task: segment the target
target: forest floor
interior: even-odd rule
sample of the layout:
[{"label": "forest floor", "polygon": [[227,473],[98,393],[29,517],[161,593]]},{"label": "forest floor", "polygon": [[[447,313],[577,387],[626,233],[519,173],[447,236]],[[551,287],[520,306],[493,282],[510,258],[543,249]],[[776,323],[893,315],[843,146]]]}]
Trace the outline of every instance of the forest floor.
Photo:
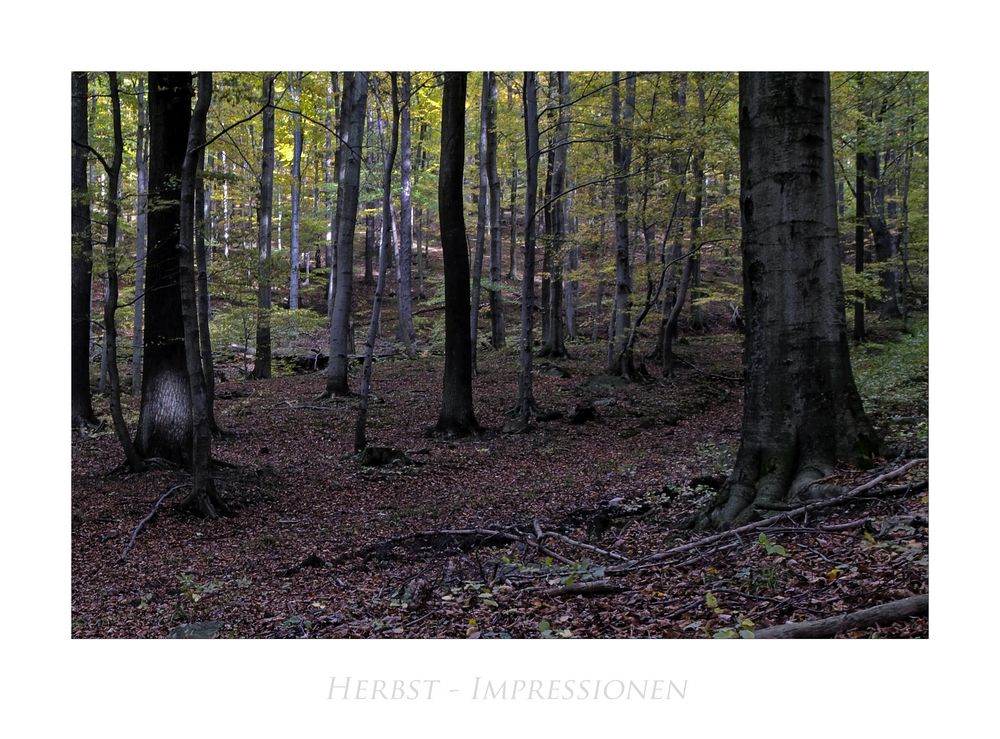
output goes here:
[{"label": "forest floor", "polygon": [[[732,467],[741,423],[740,338],[736,333],[689,335],[677,347],[680,363],[674,379],[622,384],[603,375],[605,344],[571,344],[572,359],[536,360],[535,396],[544,408],[565,414],[521,434],[501,434],[517,388],[517,352],[480,349],[474,400],[484,436],[462,441],[437,441],[424,434],[438,416],[443,357],[430,351],[376,362],[368,436],[371,443],[407,451],[408,460],[368,468],[351,452],[357,400],[321,401],[324,373],[299,374],[265,381],[231,380],[217,386],[216,414],[227,435],[214,443],[214,456],[236,466],[219,468],[219,484],[236,515],[209,522],[179,512],[180,489],[140,533],[124,561],[121,555],[138,524],[164,493],[188,479],[179,469],[159,469],[140,475],[111,474],[123,456],[108,428],[72,442],[72,633],[74,637],[165,637],[192,623],[219,637],[447,637],[504,638],[745,636],[767,625],[826,617],[928,591],[928,498],[925,465],[856,499],[741,536],[731,535],[656,562],[642,559],[707,535],[683,529],[683,521],[707,501]],[[872,471],[843,470],[847,488],[927,453],[927,332],[925,316],[907,333],[886,332],[855,353],[855,371],[869,410],[892,450]],[[925,637],[928,620],[921,618],[847,634],[865,637]],[[575,404],[593,401],[597,418],[577,425],[567,419]],[[133,425],[136,400],[127,399]]]}]

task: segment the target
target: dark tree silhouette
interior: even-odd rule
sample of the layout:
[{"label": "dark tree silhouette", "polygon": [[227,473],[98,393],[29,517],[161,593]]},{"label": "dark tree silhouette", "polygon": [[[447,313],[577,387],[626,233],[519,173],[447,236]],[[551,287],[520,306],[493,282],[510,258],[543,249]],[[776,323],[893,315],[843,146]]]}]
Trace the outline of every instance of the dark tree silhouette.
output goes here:
[{"label": "dark tree silhouette", "polygon": [[435,431],[446,436],[466,436],[479,433],[480,428],[474,414],[472,396],[472,364],[470,326],[470,267],[467,249],[462,194],[462,185],[465,151],[465,107],[467,80],[467,72],[445,73],[442,109],[441,147],[438,191],[438,203],[445,276],[445,362],[442,407]]}]

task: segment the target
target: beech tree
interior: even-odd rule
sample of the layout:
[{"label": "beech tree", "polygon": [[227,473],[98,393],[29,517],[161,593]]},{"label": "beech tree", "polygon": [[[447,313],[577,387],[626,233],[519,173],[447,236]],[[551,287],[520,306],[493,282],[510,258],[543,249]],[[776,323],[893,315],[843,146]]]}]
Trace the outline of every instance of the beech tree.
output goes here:
[{"label": "beech tree", "polygon": [[348,348],[353,288],[354,232],[356,225],[362,157],[361,146],[365,125],[369,72],[345,72],[343,98],[341,109],[340,144],[337,156],[337,201],[333,227],[336,283],[332,302],[330,355],[325,395],[349,395],[348,376]]},{"label": "beech tree", "polygon": [[741,443],[734,470],[716,498],[693,522],[697,526],[726,527],[748,521],[769,505],[833,492],[817,481],[831,473],[835,462],[868,464],[880,444],[863,408],[850,366],[838,239],[830,106],[830,86],[828,73],[742,73],[739,82],[742,243],[744,298],[747,332],[744,358],[746,379]]},{"label": "beech tree", "polygon": [[145,280],[144,274],[145,268],[147,201],[148,178],[146,158],[147,130],[144,78],[140,76],[137,91],[137,110],[138,116],[135,159],[137,182],[136,213],[136,244],[135,289],[136,295],[134,309],[131,378],[131,394],[139,395],[141,379],[141,357],[143,326],[143,311]]},{"label": "beech tree", "polygon": [[271,286],[271,251],[274,172],[274,109],[273,104],[274,76],[265,72],[262,83],[262,101],[264,106],[262,118],[262,162],[261,166],[258,211],[258,292],[256,336],[256,350],[253,376],[258,379],[271,378],[271,307],[272,303]]},{"label": "beech tree", "polygon": [[212,72],[201,72],[198,76],[198,98],[190,123],[181,173],[178,255],[179,263],[179,279],[184,337],[185,360],[188,382],[192,429],[192,449],[191,456],[192,478],[191,491],[182,505],[196,514],[210,518],[228,513],[229,509],[217,491],[212,476],[211,441],[211,428],[207,388],[204,375],[200,348],[194,253],[195,191],[200,156],[205,144],[206,120],[212,96]]},{"label": "beech tree", "polygon": [[489,299],[491,322],[491,343],[494,349],[501,348],[505,343],[505,325],[503,309],[503,298],[500,286],[502,275],[502,249],[500,187],[500,179],[497,166],[497,106],[498,96],[496,72],[484,72],[488,77],[488,93],[486,123],[486,165],[489,193],[490,263],[490,282]]},{"label": "beech tree", "polygon": [[539,152],[539,142],[537,100],[537,72],[525,72],[523,80],[524,125],[525,131],[526,165],[525,225],[523,272],[520,319],[520,348],[519,352],[520,366],[518,396],[514,411],[522,426],[526,426],[537,407],[534,399],[532,369],[534,330],[535,232],[536,225],[537,175]]},{"label": "beech tree", "polygon": [[445,74],[442,105],[441,148],[438,187],[438,204],[445,277],[445,360],[442,408],[434,431],[448,437],[466,436],[479,433],[480,429],[474,413],[472,397],[472,363],[470,325],[470,269],[466,241],[462,185],[465,150],[465,110],[467,72],[449,72]]},{"label": "beech tree", "polygon": [[614,204],[616,263],[616,286],[610,347],[609,373],[631,378],[635,373],[633,353],[628,344],[628,332],[631,324],[632,280],[630,257],[628,208],[629,204],[629,192],[628,177],[631,161],[630,129],[634,113],[635,97],[634,75],[627,75],[625,100],[623,106],[620,97],[620,81],[618,72],[612,72],[611,103],[612,137],[614,180]]},{"label": "beech tree", "polygon": [[412,347],[415,337],[412,310],[412,254],[413,232],[412,178],[411,123],[411,72],[401,72],[401,87],[402,105],[401,109],[400,148],[401,163],[400,176],[400,233],[397,258],[397,289],[399,305],[399,316],[398,337],[409,351]]},{"label": "beech tree", "polygon": [[71,280],[71,416],[73,426],[96,424],[97,420],[92,407],[90,388],[90,338],[92,259],[93,250],[87,170],[88,128],[88,81],[86,72],[73,72],[72,77],[71,139],[72,143],[71,166],[71,223],[72,245]]},{"label": "beech tree", "polygon": [[190,463],[192,446],[190,394],[186,367],[179,273],[178,247],[180,215],[180,179],[187,143],[193,93],[190,72],[149,72],[149,119],[150,123],[148,243],[147,250],[145,304],[145,328],[143,342],[142,396],[136,441],[136,446],[143,458],[160,457],[184,465]]}]

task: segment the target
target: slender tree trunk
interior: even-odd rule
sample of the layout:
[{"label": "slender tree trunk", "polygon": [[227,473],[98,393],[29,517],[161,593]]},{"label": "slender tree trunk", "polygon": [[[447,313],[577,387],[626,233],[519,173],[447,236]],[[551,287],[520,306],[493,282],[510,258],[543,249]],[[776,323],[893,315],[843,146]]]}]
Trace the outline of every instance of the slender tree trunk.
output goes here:
[{"label": "slender tree trunk", "polygon": [[838,239],[828,73],[740,73],[740,138],[742,238],[745,313],[749,322],[744,357],[746,378],[741,444],[733,472],[716,498],[693,524],[720,527],[739,525],[781,502],[833,493],[818,480],[830,474],[836,462],[869,463],[879,443],[864,410],[852,376],[848,347]]},{"label": "slender tree trunk", "polygon": [[71,286],[71,419],[74,428],[83,425],[96,425],[97,420],[92,407],[90,380],[90,331],[91,309],[92,255],[93,250],[88,181],[88,84],[86,72],[73,72],[72,77],[72,90],[71,225],[72,239]]},{"label": "slender tree trunk", "polygon": [[435,432],[448,437],[475,435],[481,431],[473,410],[470,328],[470,305],[469,268],[462,194],[465,140],[465,109],[467,72],[445,72],[442,107],[441,146],[438,188],[438,204],[445,277],[445,361],[442,406]]},{"label": "slender tree trunk", "polygon": [[[865,265],[865,190],[864,157],[859,150],[856,156],[856,182],[855,186],[856,200],[855,245],[855,272],[858,276],[859,280],[863,278]],[[854,303],[854,323],[853,338],[855,342],[860,343],[865,341],[865,301],[864,292],[859,286]],[[861,130],[860,125],[858,129],[859,135],[858,146],[861,145],[860,136]]]},{"label": "slender tree trunk", "polygon": [[497,164],[497,117],[498,95],[496,72],[489,72],[489,89],[487,107],[486,164],[489,189],[490,255],[490,282],[489,299],[491,322],[491,344],[495,350],[505,345],[505,326],[503,308],[503,296],[500,288],[502,277],[502,249],[500,187],[500,181]]},{"label": "slender tree trunk", "polygon": [[145,471],[145,464],[135,448],[122,412],[119,375],[117,359],[117,337],[116,314],[119,291],[117,242],[119,214],[119,186],[124,147],[121,120],[121,110],[117,72],[108,72],[112,112],[114,149],[112,159],[106,170],[108,181],[106,196],[107,237],[105,250],[107,291],[105,296],[104,315],[105,340],[108,348],[108,373],[110,389],[110,409],[116,434],[122,446],[129,467],[136,472]]},{"label": "slender tree trunk", "polygon": [[161,457],[183,465],[190,464],[192,445],[191,399],[185,360],[184,324],[181,309],[178,251],[180,212],[180,177],[186,150],[192,98],[191,76],[189,72],[149,72],[149,118],[150,122],[148,234],[143,349],[142,395],[136,445],[143,458]]},{"label": "slender tree trunk", "polygon": [[[704,159],[705,153],[703,145],[699,143],[693,153],[691,169],[692,174],[691,181],[695,186],[690,215],[689,235],[690,256],[685,259],[680,279],[674,295],[673,304],[667,316],[662,335],[662,373],[664,377],[671,377],[674,365],[673,341],[677,334],[680,315],[690,286],[693,297],[700,261],[697,239],[701,223],[704,186]],[[699,133],[704,134],[704,82],[698,75],[699,107],[702,116]],[[692,305],[692,320],[694,323],[694,311]]]},{"label": "slender tree trunk", "polygon": [[355,430],[354,448],[356,452],[361,452],[367,446],[366,429],[375,344],[388,268],[388,255],[390,248],[390,225],[392,221],[392,175],[400,134],[400,112],[397,73],[391,72],[392,117],[391,140],[386,154],[384,166],[382,214],[379,254],[379,271],[373,300],[372,315],[366,343],[361,388],[361,402]]},{"label": "slender tree trunk", "polygon": [[609,373],[631,378],[636,374],[631,350],[627,341],[630,324],[632,283],[630,259],[628,213],[629,198],[627,177],[631,164],[631,146],[629,139],[634,107],[634,76],[628,74],[624,107],[619,100],[619,74],[612,71],[612,140],[615,178],[614,191],[615,225],[616,231],[616,267],[615,318],[612,361],[609,366]]},{"label": "slender tree trunk", "polygon": [[564,248],[568,227],[568,213],[567,202],[564,192],[566,188],[570,125],[570,93],[568,72],[550,72],[555,81],[556,93],[554,101],[558,103],[557,125],[553,139],[552,178],[548,197],[551,202],[552,221],[549,293],[549,325],[548,340],[540,354],[555,357],[569,356],[565,344],[565,332],[563,322],[563,282],[562,267],[564,256]]},{"label": "slender tree trunk", "polygon": [[138,123],[137,127],[136,160],[137,185],[135,294],[131,370],[131,393],[136,396],[140,394],[143,323],[144,283],[145,264],[148,180],[146,158],[146,130],[147,126],[144,89],[144,78],[140,76],[137,94]]},{"label": "slender tree trunk", "polygon": [[229,256],[230,244],[231,211],[230,207],[227,160],[224,149],[221,153],[221,165],[223,177],[223,255],[227,260]]},{"label": "slender tree trunk", "polygon": [[349,394],[348,377],[348,356],[351,340],[349,335],[353,288],[354,234],[357,216],[361,162],[361,150],[367,106],[368,72],[344,72],[344,91],[341,118],[343,122],[338,158],[338,183],[335,248],[336,258],[336,286],[331,325],[331,350],[325,396]]},{"label": "slender tree trunk", "polygon": [[509,204],[510,214],[510,255],[509,268],[507,276],[510,280],[517,280],[516,255],[517,215],[516,201],[517,191],[517,156],[515,150],[511,156],[511,188]]},{"label": "slender tree trunk", "polygon": [[518,399],[514,411],[523,425],[527,425],[537,408],[533,392],[532,362],[534,335],[535,228],[539,147],[537,100],[537,72],[525,72],[523,79],[524,111],[526,155],[525,234],[520,330],[520,369]]},{"label": "slender tree trunk", "polygon": [[210,330],[211,308],[208,276],[210,251],[206,248],[205,233],[205,210],[199,206],[199,200],[205,200],[204,189],[204,173],[205,149],[199,141],[195,196],[195,221],[194,225],[195,241],[196,295],[200,358],[205,389],[206,412],[210,429],[214,433],[220,432],[214,413],[214,363]]},{"label": "slender tree trunk", "polygon": [[266,104],[263,112],[262,157],[258,210],[258,290],[255,362],[253,376],[257,379],[267,379],[271,377],[271,334],[270,330],[272,299],[271,260],[272,221],[274,175],[274,109],[273,105],[274,75],[265,72],[262,82],[262,102]]},{"label": "slender tree trunk", "polygon": [[480,113],[477,152],[479,183],[478,193],[476,235],[472,276],[470,326],[471,354],[471,363],[473,375],[477,375],[477,362],[479,311],[482,271],[484,258],[489,199],[489,177],[486,159],[489,99],[490,91],[489,72],[482,72],[482,88],[480,100]]},{"label": "slender tree trunk", "polygon": [[303,143],[303,133],[302,120],[299,110],[302,72],[290,73],[290,88],[293,106],[297,112],[293,114],[294,124],[293,140],[292,181],[292,219],[291,228],[289,306],[290,310],[297,310],[299,306],[299,273],[300,251],[300,203],[302,179],[301,166]]},{"label": "slender tree trunk", "polygon": [[412,188],[411,130],[411,72],[402,72],[402,102],[400,140],[401,168],[400,199],[400,229],[399,252],[397,256],[397,289],[399,308],[398,337],[408,352],[412,350],[415,337],[412,310],[412,276],[413,221]]},{"label": "slender tree trunk", "polygon": [[188,377],[192,427],[192,490],[181,505],[197,515],[212,518],[226,514],[229,510],[216,489],[212,475],[211,442],[212,438],[208,399],[200,350],[195,268],[195,193],[198,168],[206,137],[206,119],[212,96],[212,73],[200,72],[198,76],[198,96],[187,137],[187,146],[181,173],[179,248],[179,276],[184,334],[185,363]]}]

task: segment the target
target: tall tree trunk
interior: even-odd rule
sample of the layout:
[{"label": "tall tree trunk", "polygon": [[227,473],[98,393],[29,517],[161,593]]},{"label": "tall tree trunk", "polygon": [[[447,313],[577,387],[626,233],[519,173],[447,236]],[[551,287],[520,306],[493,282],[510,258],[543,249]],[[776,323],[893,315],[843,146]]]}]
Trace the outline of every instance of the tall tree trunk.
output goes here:
[{"label": "tall tree trunk", "polygon": [[140,76],[137,93],[137,102],[138,118],[136,148],[137,195],[136,204],[136,247],[135,292],[131,370],[131,394],[137,396],[140,392],[143,323],[143,315],[145,280],[146,237],[148,181],[146,158],[146,131],[147,125],[144,87],[145,79]]},{"label": "tall tree trunk", "polygon": [[609,364],[609,373],[631,378],[636,374],[632,352],[628,345],[628,331],[630,326],[632,281],[630,259],[628,210],[629,204],[628,175],[631,164],[631,126],[634,109],[635,79],[631,74],[627,75],[625,101],[622,107],[619,97],[619,73],[612,72],[612,136],[613,162],[615,175],[614,198],[616,240],[616,287],[614,308],[615,314],[612,360]]},{"label": "tall tree trunk", "polygon": [[262,160],[259,190],[258,217],[258,288],[255,362],[253,376],[257,379],[267,379],[271,377],[271,318],[272,296],[271,260],[272,218],[274,178],[274,109],[273,105],[274,75],[265,72],[262,81],[262,102],[265,106],[262,115]]},{"label": "tall tree trunk", "polygon": [[388,268],[388,255],[390,248],[390,226],[392,222],[392,175],[400,134],[400,112],[397,73],[390,71],[392,104],[391,142],[385,156],[383,184],[382,219],[379,253],[379,271],[373,301],[372,314],[365,349],[361,388],[361,402],[355,429],[354,448],[356,452],[363,451],[367,444],[366,430],[375,343],[380,321],[380,314]]},{"label": "tall tree trunk", "polygon": [[91,223],[87,149],[89,145],[88,124],[88,81],[86,72],[73,72],[72,83],[71,228],[72,238],[71,283],[71,416],[73,428],[82,425],[96,425],[97,420],[92,407],[90,381],[90,337],[92,262],[93,240]]},{"label": "tall tree trunk", "polygon": [[397,288],[399,311],[398,337],[408,351],[412,351],[415,336],[412,311],[412,257],[413,235],[412,176],[411,140],[411,72],[402,72],[402,98],[400,144],[401,166],[400,201],[400,236],[397,259]]},{"label": "tall tree trunk", "polygon": [[105,340],[108,350],[108,371],[110,396],[110,409],[116,434],[123,448],[129,466],[134,472],[145,471],[145,464],[135,448],[122,412],[119,375],[117,359],[117,337],[116,314],[119,291],[117,242],[119,214],[119,186],[124,147],[121,120],[121,109],[117,72],[108,72],[112,110],[114,150],[111,162],[107,166],[108,185],[106,195],[107,238],[105,251],[107,292],[105,296],[104,315]]},{"label": "tall tree trunk", "polygon": [[694,521],[695,525],[722,527],[741,524],[780,502],[834,492],[819,482],[837,462],[868,463],[878,448],[878,440],[864,411],[852,376],[848,347],[838,240],[830,108],[830,86],[828,73],[740,73],[740,138],[742,238],[745,312],[748,326],[744,357],[746,378],[741,444],[733,473],[709,507]]},{"label": "tall tree trunk", "polygon": [[502,292],[500,288],[502,277],[502,249],[500,187],[500,181],[497,164],[497,117],[498,95],[496,72],[489,72],[489,88],[487,106],[486,163],[489,190],[490,260],[490,282],[489,299],[491,323],[491,345],[496,349],[505,346],[505,329]]},{"label": "tall tree trunk", "polygon": [[199,143],[196,175],[194,221],[197,315],[200,356],[205,388],[205,403],[209,426],[212,433],[220,432],[214,413],[214,363],[210,331],[211,306],[208,277],[210,252],[206,247],[206,227],[205,208],[199,205],[199,201],[206,201],[204,182],[205,147]]},{"label": "tall tree trunk", "polygon": [[[865,265],[865,189],[864,156],[859,149],[856,155],[856,182],[855,186],[856,202],[855,243],[855,272],[858,276],[859,280],[863,278]],[[855,342],[860,343],[865,341],[865,302],[864,291],[859,287],[856,293],[854,304],[854,315],[853,338]],[[860,135],[861,129],[859,124],[858,131],[859,135],[858,146],[861,146]]]},{"label": "tall tree trunk", "polygon": [[230,511],[216,489],[212,476],[211,443],[211,426],[207,393],[200,350],[195,268],[195,192],[198,169],[206,138],[206,119],[212,96],[212,73],[200,72],[198,76],[198,98],[190,123],[180,181],[179,276],[184,334],[185,363],[187,372],[191,407],[192,435],[192,490],[181,505],[198,515],[212,519]]},{"label": "tall tree trunk", "polygon": [[489,199],[489,177],[486,159],[489,99],[490,89],[489,72],[483,72],[481,93],[477,151],[479,182],[477,205],[476,237],[472,275],[470,325],[471,353],[471,363],[473,375],[477,374],[477,359],[479,316],[482,270],[484,258]]},{"label": "tall tree trunk", "polygon": [[507,277],[511,280],[517,280],[516,257],[517,215],[516,199],[517,193],[517,157],[516,151],[511,154],[511,187],[509,204],[510,216],[510,252],[509,267]]},{"label": "tall tree trunk", "polygon": [[293,141],[292,180],[292,212],[290,258],[289,308],[296,311],[299,307],[299,273],[300,251],[300,203],[302,179],[301,166],[303,143],[303,130],[300,112],[300,93],[302,77],[302,72],[290,73],[290,88],[293,105],[296,111],[293,115],[294,123]]},{"label": "tall tree trunk", "polygon": [[473,410],[470,328],[470,307],[469,266],[466,238],[462,192],[465,140],[465,110],[467,72],[445,72],[442,107],[441,146],[438,188],[438,205],[445,278],[445,362],[442,407],[435,429],[437,433],[449,437],[474,435],[481,431]]},{"label": "tall tree trunk", "polygon": [[357,216],[361,162],[361,149],[364,132],[369,72],[345,72],[341,118],[342,122],[341,142],[337,157],[338,180],[335,247],[336,259],[336,285],[331,324],[331,348],[325,396],[349,394],[348,379],[348,357],[350,341],[349,332],[353,289],[354,233]]},{"label": "tall tree trunk", "polygon": [[191,76],[189,72],[149,72],[149,117],[150,121],[148,237],[143,348],[142,396],[136,443],[139,453],[146,458],[161,457],[186,466],[190,462],[192,445],[190,392],[185,361],[184,327],[181,309],[178,251],[180,212],[180,177],[186,150],[192,98]]},{"label": "tall tree trunk", "polygon": [[[671,377],[674,365],[673,341],[677,334],[680,315],[690,286],[693,298],[695,290],[700,261],[697,238],[700,227],[704,188],[704,158],[705,152],[703,143],[699,141],[691,157],[691,182],[694,187],[689,226],[689,256],[685,259],[680,278],[673,296],[673,305],[667,315],[661,338],[662,342],[661,353],[662,373],[664,377]],[[698,75],[699,108],[701,115],[699,134],[704,134],[704,113],[705,95],[703,78]],[[694,306],[692,306],[692,322],[694,322]],[[679,238],[674,243],[679,247],[680,242]]]},{"label": "tall tree trunk", "polygon": [[534,337],[534,331],[535,231],[539,145],[537,101],[537,72],[524,72],[523,82],[526,159],[525,230],[520,325],[520,368],[518,398],[514,411],[523,425],[527,425],[537,408],[533,392],[532,361]]},{"label": "tall tree trunk", "polygon": [[567,356],[563,318],[563,282],[562,267],[564,256],[564,247],[568,226],[568,210],[565,196],[569,142],[570,101],[569,72],[550,72],[554,80],[556,92],[553,102],[558,104],[557,124],[552,142],[552,174],[551,185],[547,196],[551,204],[552,222],[549,291],[549,325],[548,340],[542,348],[541,355],[556,357]]}]

